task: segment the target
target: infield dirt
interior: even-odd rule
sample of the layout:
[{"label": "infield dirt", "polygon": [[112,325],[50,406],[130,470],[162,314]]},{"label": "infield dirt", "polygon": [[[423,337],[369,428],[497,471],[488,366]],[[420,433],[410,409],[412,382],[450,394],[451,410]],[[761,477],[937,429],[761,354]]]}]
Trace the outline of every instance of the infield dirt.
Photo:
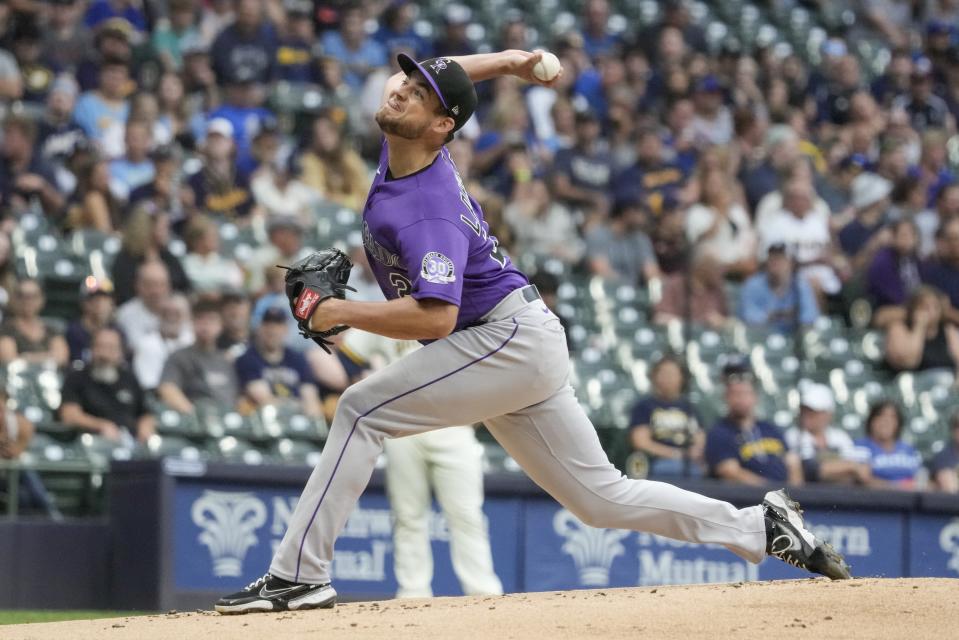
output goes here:
[{"label": "infield dirt", "polygon": [[516,594],[499,597],[462,597],[341,604],[333,610],[226,617],[211,612],[173,613],[151,616],[37,624],[0,627],[0,639],[33,640],[156,640],[300,638],[359,639],[376,638],[430,640],[540,639],[623,639],[690,640],[694,638],[864,638],[907,638],[911,640],[951,637],[959,627],[959,579],[865,579],[840,582],[817,580],[593,590]]}]

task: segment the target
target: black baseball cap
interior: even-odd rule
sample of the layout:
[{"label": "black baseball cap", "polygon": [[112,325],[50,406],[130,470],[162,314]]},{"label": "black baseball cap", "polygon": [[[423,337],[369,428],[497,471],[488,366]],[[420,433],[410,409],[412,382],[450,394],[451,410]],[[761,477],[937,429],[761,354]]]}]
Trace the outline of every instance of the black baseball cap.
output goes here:
[{"label": "black baseball cap", "polygon": [[477,95],[473,84],[463,67],[449,57],[432,58],[418,63],[405,53],[400,53],[397,57],[398,65],[408,76],[418,70],[426,79],[436,94],[447,113],[454,121],[454,132],[458,130],[467,122],[474,112],[477,104]]}]

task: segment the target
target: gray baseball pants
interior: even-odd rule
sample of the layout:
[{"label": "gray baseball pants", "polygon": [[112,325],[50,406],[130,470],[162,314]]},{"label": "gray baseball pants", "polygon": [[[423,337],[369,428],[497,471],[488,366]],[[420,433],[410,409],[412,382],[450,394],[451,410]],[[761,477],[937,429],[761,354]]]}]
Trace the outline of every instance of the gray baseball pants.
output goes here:
[{"label": "gray baseball pants", "polygon": [[272,575],[295,582],[320,584],[329,582],[334,542],[369,481],[385,437],[399,437],[450,426],[481,422],[534,481],[588,526],[636,530],[691,542],[720,544],[750,562],[760,562],[765,554],[765,526],[761,506],[744,509],[660,482],[626,479],[608,460],[593,427],[576,400],[569,382],[569,358],[561,322],[538,298],[528,303],[520,289],[508,295],[483,320],[485,324],[459,331],[415,351],[347,389],[340,400],[323,453],[304,490],[270,568]]}]

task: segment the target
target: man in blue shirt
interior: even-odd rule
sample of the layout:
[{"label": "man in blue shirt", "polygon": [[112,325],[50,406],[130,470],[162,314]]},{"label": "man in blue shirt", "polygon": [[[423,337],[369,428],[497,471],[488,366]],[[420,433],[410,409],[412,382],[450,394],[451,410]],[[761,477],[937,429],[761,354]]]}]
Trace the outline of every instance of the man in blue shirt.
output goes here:
[{"label": "man in blue shirt", "polygon": [[733,482],[758,486],[784,482],[800,485],[803,481],[801,463],[795,454],[788,451],[782,435],[777,427],[756,417],[755,413],[757,397],[753,382],[753,374],[745,363],[736,361],[726,366],[723,371],[726,388],[725,397],[728,414],[714,425],[707,435],[705,457],[712,476]]},{"label": "man in blue shirt", "polygon": [[345,8],[342,13],[339,30],[324,33],[321,40],[324,54],[340,61],[344,69],[344,81],[353,89],[357,91],[361,89],[372,68],[388,66],[386,49],[380,43],[366,35],[363,22],[362,9],[358,6]]},{"label": "man in blue shirt", "polygon": [[221,84],[227,81],[266,83],[273,78],[277,44],[277,36],[271,24],[263,20],[262,6],[259,0],[237,0],[235,22],[224,29],[216,38],[211,49],[212,66],[218,80]]},{"label": "man in blue shirt", "polygon": [[797,320],[799,325],[810,325],[819,317],[819,310],[811,287],[806,280],[795,275],[791,259],[784,244],[777,243],[769,246],[765,270],[749,278],[741,288],[738,315],[742,321],[751,326],[763,326],[781,333],[788,333],[797,330]]},{"label": "man in blue shirt", "polygon": [[303,354],[285,347],[285,342],[288,330],[286,313],[283,309],[273,308],[266,311],[253,341],[244,354],[236,360],[236,372],[241,388],[249,399],[257,405],[274,404],[278,401],[298,401],[305,415],[321,416],[317,386],[312,372]]}]

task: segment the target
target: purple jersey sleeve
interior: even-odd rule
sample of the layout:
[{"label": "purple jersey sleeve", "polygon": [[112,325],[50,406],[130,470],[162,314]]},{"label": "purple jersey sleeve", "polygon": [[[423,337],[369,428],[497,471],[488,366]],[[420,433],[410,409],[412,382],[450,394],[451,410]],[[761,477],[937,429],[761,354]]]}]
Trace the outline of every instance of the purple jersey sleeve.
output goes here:
[{"label": "purple jersey sleeve", "polygon": [[435,298],[460,306],[463,288],[464,274],[469,252],[469,240],[455,224],[442,218],[432,218],[419,221],[400,230],[397,237],[401,257],[411,281],[411,294],[414,299]]}]

